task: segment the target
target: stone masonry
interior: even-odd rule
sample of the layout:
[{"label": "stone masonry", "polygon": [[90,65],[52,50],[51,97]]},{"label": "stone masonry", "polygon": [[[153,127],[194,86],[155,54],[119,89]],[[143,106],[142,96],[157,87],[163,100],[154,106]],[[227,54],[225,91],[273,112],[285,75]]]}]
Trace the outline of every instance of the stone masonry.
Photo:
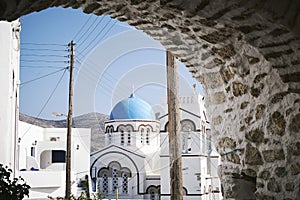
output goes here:
[{"label": "stone masonry", "polygon": [[195,78],[201,82],[204,86],[209,115],[217,148],[221,155],[223,163],[220,169],[224,199],[300,199],[300,52],[300,0],[254,0],[250,1],[238,0],[122,0],[115,1],[103,0],[47,0],[39,1],[17,0],[0,0],[0,20],[13,20],[28,13],[45,9],[54,6],[82,8],[84,12],[99,15],[106,14],[121,21],[125,21],[148,34],[158,40],[184,63]]}]

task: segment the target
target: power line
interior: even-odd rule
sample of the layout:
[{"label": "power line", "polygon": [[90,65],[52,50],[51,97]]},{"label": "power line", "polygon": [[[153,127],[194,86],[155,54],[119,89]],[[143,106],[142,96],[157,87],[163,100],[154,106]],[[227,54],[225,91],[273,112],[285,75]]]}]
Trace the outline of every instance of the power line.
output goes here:
[{"label": "power line", "polygon": [[[107,80],[111,82],[118,82],[118,79],[117,79],[106,71],[103,73],[99,80],[100,81],[102,80],[102,78]],[[102,86],[102,89],[106,90],[108,94],[109,96],[114,88],[115,89],[112,85],[113,85],[113,83],[109,84],[101,84],[98,82],[97,86],[100,85]],[[90,68],[85,68],[85,70],[80,71],[86,74],[92,78],[93,80],[98,81],[98,77],[96,77],[95,72],[91,70],[88,69]],[[125,91],[129,89],[130,88],[123,86],[125,85],[118,85],[118,87],[123,87],[119,90],[121,91],[117,93],[117,96],[121,98],[121,99],[125,97],[123,96],[128,96],[127,92],[125,95]],[[86,65],[92,67],[97,66],[97,64],[91,62],[92,61],[87,59],[86,62]],[[111,78],[106,77],[106,75],[109,75]],[[87,61],[91,61],[89,62],[91,63],[87,62]],[[106,88],[107,86],[108,88],[108,89]],[[76,60],[78,60],[77,58]]]},{"label": "power line", "polygon": [[42,48],[21,48],[21,50],[25,50],[36,51],[49,51],[62,52],[66,52],[67,50],[56,49]]},{"label": "power line", "polygon": [[81,28],[76,34],[73,38],[74,41],[75,39],[83,29],[87,24],[91,18],[92,16],[93,15],[89,15],[89,17],[82,27]]},{"label": "power line", "polygon": [[97,16],[92,23],[82,35],[78,40],[77,43],[78,45],[79,43],[84,36],[88,33],[91,28],[99,18]]},{"label": "power line", "polygon": [[25,43],[21,43],[21,45],[30,45],[45,46],[66,46],[68,45],[61,44],[47,43],[29,43],[23,42]]},{"label": "power line", "polygon": [[[81,52],[84,52],[94,41],[95,43],[96,38],[98,38],[102,33],[108,25],[112,19],[110,19],[104,26],[101,30],[91,41]],[[110,27],[109,31],[111,29]],[[101,40],[103,38],[102,36]]]},{"label": "power line", "polygon": [[[40,115],[44,110],[47,105],[55,92],[62,80],[67,69],[66,67],[62,75],[55,86],[53,90],[44,104],[41,109],[37,116],[36,115],[35,120],[38,119],[38,118]],[[31,125],[25,132],[22,136],[21,139],[26,135],[33,125],[33,122]]]},{"label": "power line", "polygon": [[20,68],[40,68],[38,69],[47,68],[52,68],[61,69],[66,67],[52,66],[31,66],[25,65],[27,66],[20,66]]},{"label": "power line", "polygon": [[48,54],[21,54],[21,57],[25,56],[34,57],[62,57],[66,58],[69,56],[56,55],[52,54],[46,55]]},{"label": "power line", "polygon": [[66,61],[60,60],[62,61],[54,60],[56,61],[48,60],[25,60],[27,59],[23,60],[22,59],[19,61],[24,62],[59,62],[68,63],[68,61]]},{"label": "power line", "polygon": [[27,81],[24,82],[20,84],[21,86],[25,84],[31,83],[32,82],[46,77],[57,73],[63,70],[66,70],[68,68],[64,68],[59,70],[58,70],[54,72],[44,75],[34,79]]},{"label": "power line", "polygon": [[78,41],[78,44],[77,48],[79,48],[83,43],[84,45],[84,42],[88,39],[98,26],[100,23],[101,25],[102,20],[103,22],[104,17],[103,16],[100,20],[92,30],[87,36],[80,44]]}]

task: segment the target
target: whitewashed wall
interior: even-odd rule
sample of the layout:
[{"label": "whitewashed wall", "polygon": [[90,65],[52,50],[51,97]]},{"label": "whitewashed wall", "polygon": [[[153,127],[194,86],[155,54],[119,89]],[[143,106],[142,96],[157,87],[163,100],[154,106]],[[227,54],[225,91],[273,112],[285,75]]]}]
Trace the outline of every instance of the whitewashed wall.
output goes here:
[{"label": "whitewashed wall", "polygon": [[6,165],[14,171],[16,161],[18,160],[15,158],[16,150],[15,152],[17,123],[16,122],[18,119],[18,102],[19,91],[18,87],[19,79],[19,70],[20,44],[19,30],[20,32],[20,24],[18,20],[12,22],[8,22],[0,21],[0,88],[0,92],[1,96],[0,101],[0,127],[1,129],[0,134],[1,138],[5,138],[5,142],[2,142],[0,146],[0,163]]}]

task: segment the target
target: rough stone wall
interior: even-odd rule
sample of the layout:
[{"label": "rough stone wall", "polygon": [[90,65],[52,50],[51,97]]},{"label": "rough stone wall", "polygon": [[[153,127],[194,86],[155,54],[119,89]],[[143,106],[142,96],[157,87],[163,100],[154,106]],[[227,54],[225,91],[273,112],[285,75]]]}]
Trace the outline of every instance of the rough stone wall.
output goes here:
[{"label": "rough stone wall", "polygon": [[1,0],[0,5],[0,19],[12,20],[22,15],[54,6],[61,6],[77,8],[81,7],[84,12],[98,15],[107,14],[122,21],[126,21],[137,28],[143,30],[151,36],[159,41],[188,67],[193,76],[203,84],[205,90],[207,103],[217,147],[222,156],[223,164],[220,171],[225,199],[300,199],[300,60],[300,44],[299,40],[300,18],[300,0],[254,0],[250,1],[242,0],[142,0],[95,1],[89,0],[46,0],[42,1],[12,0]]}]

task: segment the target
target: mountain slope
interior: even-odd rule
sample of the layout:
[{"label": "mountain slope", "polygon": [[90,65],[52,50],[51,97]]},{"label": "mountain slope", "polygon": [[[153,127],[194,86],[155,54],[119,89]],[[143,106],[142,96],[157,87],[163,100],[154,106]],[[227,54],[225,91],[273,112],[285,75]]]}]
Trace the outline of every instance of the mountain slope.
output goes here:
[{"label": "mountain slope", "polygon": [[[91,128],[91,152],[93,152],[100,149],[104,146],[104,121],[108,120],[109,116],[104,114],[93,112],[94,113],[90,113],[78,116],[73,118],[73,123],[72,127],[77,128]],[[66,128],[66,119],[60,120],[49,120],[32,117],[21,113],[19,115],[19,120],[27,123],[46,128]]]}]

